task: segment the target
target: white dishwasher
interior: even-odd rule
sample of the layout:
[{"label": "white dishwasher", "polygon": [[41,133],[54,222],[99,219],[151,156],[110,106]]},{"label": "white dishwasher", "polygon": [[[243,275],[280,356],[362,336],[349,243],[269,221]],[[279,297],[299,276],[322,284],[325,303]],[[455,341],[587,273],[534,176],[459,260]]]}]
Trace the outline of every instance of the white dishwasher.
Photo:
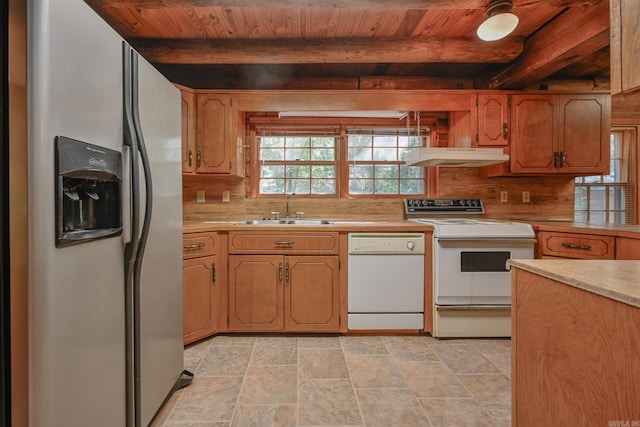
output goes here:
[{"label": "white dishwasher", "polygon": [[348,238],[348,330],[391,330],[424,329],[424,298],[425,242],[424,233],[349,233]]}]

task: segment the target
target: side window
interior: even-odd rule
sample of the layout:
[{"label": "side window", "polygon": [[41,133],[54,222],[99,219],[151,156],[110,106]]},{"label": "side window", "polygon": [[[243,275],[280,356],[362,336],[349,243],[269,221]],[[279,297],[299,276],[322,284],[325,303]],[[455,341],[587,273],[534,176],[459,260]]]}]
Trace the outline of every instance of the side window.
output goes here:
[{"label": "side window", "polygon": [[576,177],[575,184],[575,201],[574,220],[579,221],[587,221],[599,223],[606,223],[635,224],[637,214],[636,209],[637,185],[636,178],[636,160],[637,136],[634,129],[617,129],[613,128],[610,137],[610,175]]}]

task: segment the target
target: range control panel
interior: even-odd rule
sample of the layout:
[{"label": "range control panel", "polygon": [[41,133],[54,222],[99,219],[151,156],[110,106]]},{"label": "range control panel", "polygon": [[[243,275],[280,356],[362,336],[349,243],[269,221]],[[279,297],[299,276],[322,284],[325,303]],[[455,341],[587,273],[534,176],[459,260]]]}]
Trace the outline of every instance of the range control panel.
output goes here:
[{"label": "range control panel", "polygon": [[486,213],[481,199],[473,198],[416,198],[414,199],[404,199],[405,215],[406,218],[418,218],[432,215],[461,214],[473,214],[477,215]]}]

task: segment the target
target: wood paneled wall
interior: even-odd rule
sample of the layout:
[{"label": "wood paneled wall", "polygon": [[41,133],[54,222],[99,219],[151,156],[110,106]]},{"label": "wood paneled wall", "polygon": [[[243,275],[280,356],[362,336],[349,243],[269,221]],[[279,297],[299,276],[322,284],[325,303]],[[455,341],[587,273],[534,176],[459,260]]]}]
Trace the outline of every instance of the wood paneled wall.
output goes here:
[{"label": "wood paneled wall", "polygon": [[[482,178],[477,168],[441,168],[439,172],[438,197],[479,197],[483,199],[487,215],[494,218],[549,219],[573,220],[574,192],[573,178],[562,176],[509,178]],[[184,220],[233,220],[272,217],[271,212],[278,211],[283,215],[285,210],[285,198],[246,198],[245,180],[241,179],[196,175],[198,176],[183,176],[183,186]],[[375,199],[368,198],[348,199],[320,199],[295,196],[289,200],[291,215],[298,211],[306,212],[303,217],[341,220],[398,220],[404,217],[402,198],[392,199],[385,198]],[[196,191],[205,191],[205,203],[196,203]],[[508,191],[509,199],[508,203],[500,203],[500,191]],[[522,203],[522,191],[530,191],[531,203]],[[230,202],[222,202],[222,191],[230,191]]]}]

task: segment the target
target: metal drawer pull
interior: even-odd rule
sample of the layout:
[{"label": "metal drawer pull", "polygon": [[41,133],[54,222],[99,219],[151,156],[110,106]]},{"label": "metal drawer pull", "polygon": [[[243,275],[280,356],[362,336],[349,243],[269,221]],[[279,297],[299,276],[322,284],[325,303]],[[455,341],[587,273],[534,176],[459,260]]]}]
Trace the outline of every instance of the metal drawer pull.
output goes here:
[{"label": "metal drawer pull", "polygon": [[279,241],[274,241],[274,244],[277,245],[293,245],[294,243],[294,241],[290,240],[277,240]]},{"label": "metal drawer pull", "polygon": [[574,244],[572,243],[563,242],[562,245],[564,248],[573,249],[590,250],[592,249],[591,245]]},{"label": "metal drawer pull", "polygon": [[289,282],[289,263],[286,263],[285,272],[285,282]]},{"label": "metal drawer pull", "polygon": [[278,275],[279,281],[282,281],[282,270],[283,264],[281,261],[278,265]]},{"label": "metal drawer pull", "polygon": [[196,244],[190,244],[184,245],[184,249],[192,249],[201,248],[205,246],[205,244],[203,243],[198,243]]}]

